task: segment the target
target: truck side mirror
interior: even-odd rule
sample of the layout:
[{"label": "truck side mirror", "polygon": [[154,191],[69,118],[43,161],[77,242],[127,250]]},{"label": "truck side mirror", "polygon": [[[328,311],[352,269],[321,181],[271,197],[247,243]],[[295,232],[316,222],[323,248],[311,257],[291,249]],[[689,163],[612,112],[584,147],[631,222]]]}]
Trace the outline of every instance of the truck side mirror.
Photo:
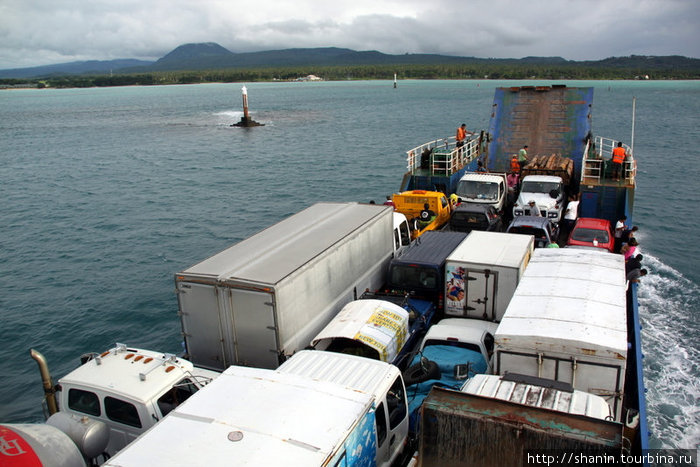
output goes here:
[{"label": "truck side mirror", "polygon": [[560,193],[559,190],[555,189],[552,189],[549,193],[550,197],[554,199],[556,199],[558,198]]}]

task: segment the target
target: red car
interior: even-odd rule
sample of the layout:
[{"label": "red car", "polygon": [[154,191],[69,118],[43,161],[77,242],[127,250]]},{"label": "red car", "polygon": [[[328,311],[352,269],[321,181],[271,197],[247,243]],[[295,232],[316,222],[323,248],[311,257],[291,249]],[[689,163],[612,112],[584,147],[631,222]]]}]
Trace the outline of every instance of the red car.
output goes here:
[{"label": "red car", "polygon": [[611,225],[608,220],[592,218],[579,218],[576,222],[567,242],[567,246],[582,247],[593,247],[607,250],[613,253],[614,249],[614,239]]}]

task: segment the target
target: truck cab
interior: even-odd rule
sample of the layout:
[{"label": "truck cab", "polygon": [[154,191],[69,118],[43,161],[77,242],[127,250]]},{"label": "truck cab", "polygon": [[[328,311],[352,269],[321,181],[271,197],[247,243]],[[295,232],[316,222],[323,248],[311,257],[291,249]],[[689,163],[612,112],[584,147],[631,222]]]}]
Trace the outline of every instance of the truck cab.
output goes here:
[{"label": "truck cab", "polygon": [[501,212],[505,207],[508,193],[507,186],[507,179],[505,173],[475,173],[466,173],[460,180],[456,189],[455,194],[462,199],[462,203],[478,204],[492,206],[497,212]]},{"label": "truck cab", "polygon": [[389,265],[386,288],[390,290],[408,293],[417,298],[431,301],[441,308],[443,299],[444,287],[445,261],[452,251],[467,237],[467,233],[459,232],[431,231],[421,236],[397,258],[392,259]]},{"label": "truck cab", "polygon": [[477,319],[447,318],[432,326],[425,335],[420,346],[409,367],[404,373],[404,380],[408,389],[411,432],[415,434],[421,404],[434,385],[460,390],[465,380],[479,374],[492,373],[492,357],[494,350],[495,335],[498,325],[492,322]]},{"label": "truck cab", "polygon": [[416,345],[419,339],[430,325],[435,309],[431,302],[414,299],[410,299],[403,295],[396,295],[396,299],[401,299],[401,305],[389,301],[372,298],[365,298],[365,293],[360,299],[349,303],[335,317],[310,343],[314,349],[350,354],[391,363],[400,368],[404,367],[409,353]]},{"label": "truck cab", "polygon": [[564,183],[563,179],[559,176],[545,175],[527,175],[522,180],[519,196],[513,208],[513,217],[531,215],[529,205],[529,201],[534,201],[539,208],[541,216],[557,223],[561,220],[565,202]]},{"label": "truck cab", "polygon": [[[451,204],[444,193],[435,191],[417,190],[411,190],[396,194],[395,193],[392,197],[396,211],[406,216],[412,229],[412,238],[416,238],[428,231],[439,229],[449,221],[451,213]],[[434,212],[435,216],[429,224],[425,225],[421,225],[418,221],[421,212],[426,204],[428,205],[430,210]]]},{"label": "truck cab", "polygon": [[109,428],[109,442],[105,452],[109,455],[113,455],[154,425],[176,407],[218,376],[218,372],[197,368],[188,361],[175,356],[142,349],[130,348],[123,344],[118,344],[115,348],[94,356],[58,381],[58,405],[61,412],[104,422]]}]

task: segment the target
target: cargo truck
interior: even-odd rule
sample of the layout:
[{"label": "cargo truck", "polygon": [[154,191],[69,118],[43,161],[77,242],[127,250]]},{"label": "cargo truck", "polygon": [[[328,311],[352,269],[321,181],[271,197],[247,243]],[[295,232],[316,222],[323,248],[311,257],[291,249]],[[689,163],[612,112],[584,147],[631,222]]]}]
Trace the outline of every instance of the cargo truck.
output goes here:
[{"label": "cargo truck", "polygon": [[492,232],[472,231],[466,239],[447,257],[445,269],[445,315],[459,317],[483,319],[496,322],[500,321],[516,289],[534,250],[534,236]]},{"label": "cargo truck", "polygon": [[408,431],[408,415],[406,393],[401,374],[396,367],[387,363],[351,355],[312,350],[301,350],[275,370],[232,366],[206,387],[172,412],[155,427],[107,462],[105,466],[160,465],[228,465],[265,466],[280,465],[307,466],[372,465],[388,467],[394,463],[403,450]]},{"label": "cargo truck", "polygon": [[615,420],[619,421],[623,416],[622,402],[627,358],[626,287],[624,261],[621,255],[613,255],[601,250],[566,249],[536,249],[498,327],[495,338],[494,372],[501,375],[510,372],[568,383],[575,389],[603,396],[610,406]]},{"label": "cargo truck", "polygon": [[352,203],[318,203],[177,274],[175,280],[187,358],[198,366],[220,371],[233,364],[266,368],[275,368],[294,352],[307,346],[311,340],[337,313],[345,304],[355,299],[366,289],[375,290],[383,284],[394,249],[393,228],[393,212],[390,206]]},{"label": "cargo truck", "polygon": [[497,212],[501,213],[506,207],[508,191],[507,178],[506,173],[491,173],[469,172],[463,175],[458,184],[455,193],[458,197],[462,199],[462,203],[485,205],[493,207]]}]

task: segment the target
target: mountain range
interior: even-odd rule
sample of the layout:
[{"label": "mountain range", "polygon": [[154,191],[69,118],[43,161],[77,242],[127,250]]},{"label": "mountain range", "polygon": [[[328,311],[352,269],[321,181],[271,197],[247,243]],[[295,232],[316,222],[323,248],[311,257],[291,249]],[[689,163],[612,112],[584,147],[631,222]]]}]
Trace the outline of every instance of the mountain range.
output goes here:
[{"label": "mountain range", "polygon": [[483,65],[543,65],[556,66],[577,65],[593,67],[622,68],[631,68],[650,71],[675,69],[684,70],[700,70],[700,59],[677,56],[645,56],[613,57],[597,61],[570,61],[560,57],[527,57],[519,59],[503,59],[449,56],[434,54],[412,54],[394,55],[373,51],[355,51],[350,49],[333,47],[317,48],[297,48],[241,53],[234,53],[216,43],[183,44],[155,61],[128,59],[101,61],[84,61],[26,68],[0,70],[0,78],[9,79],[37,78],[63,76],[147,73],[157,71],[173,71],[306,66],[398,65],[425,65],[448,64]]}]

